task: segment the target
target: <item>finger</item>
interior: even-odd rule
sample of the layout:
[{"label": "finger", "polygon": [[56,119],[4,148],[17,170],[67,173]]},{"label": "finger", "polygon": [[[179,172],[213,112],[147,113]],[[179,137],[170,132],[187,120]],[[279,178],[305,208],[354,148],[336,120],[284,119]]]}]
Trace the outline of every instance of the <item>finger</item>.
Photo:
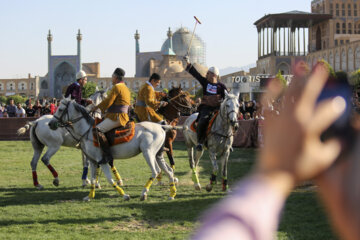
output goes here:
[{"label": "finger", "polygon": [[339,140],[337,139],[330,139],[320,145],[322,146],[318,148],[318,152],[317,159],[315,162],[317,165],[318,173],[320,173],[327,169],[332,165],[339,155],[341,151],[341,144]]},{"label": "finger", "polygon": [[322,64],[318,64],[315,70],[310,76],[307,83],[306,84],[303,92],[299,100],[299,107],[304,108],[312,109],[316,101],[328,78],[329,74],[329,72],[327,68]]},{"label": "finger", "polygon": [[[282,85],[278,79],[271,79],[268,84],[267,88],[266,93],[263,94],[261,100],[262,106],[265,106],[265,108],[270,104],[272,104],[273,100],[277,99],[279,97],[283,90],[283,86]],[[268,117],[269,117],[267,113],[265,111],[265,118]]]},{"label": "finger", "polygon": [[310,131],[315,132],[320,134],[328,128],[344,111],[346,107],[346,103],[344,99],[341,97],[336,97],[333,99],[325,100],[319,103],[318,107],[315,109],[315,113],[311,121],[309,121],[309,125],[308,126]]},{"label": "finger", "polygon": [[293,67],[294,76],[291,81],[289,85],[286,93],[285,96],[286,99],[294,99],[298,99],[304,87],[306,82],[306,78],[309,73],[309,69],[308,65],[304,61],[300,61]]}]

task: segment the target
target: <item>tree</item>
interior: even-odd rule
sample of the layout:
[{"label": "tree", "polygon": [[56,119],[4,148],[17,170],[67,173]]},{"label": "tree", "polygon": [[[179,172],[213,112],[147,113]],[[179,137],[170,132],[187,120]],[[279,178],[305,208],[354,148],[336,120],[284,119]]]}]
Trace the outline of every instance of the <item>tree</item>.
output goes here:
[{"label": "tree", "polygon": [[8,105],[10,103],[10,99],[13,99],[15,104],[20,103],[22,104],[26,102],[25,101],[28,99],[19,95],[11,95],[13,96],[8,96],[6,101]]},{"label": "tree", "polygon": [[131,103],[135,103],[137,95],[138,94],[131,89],[129,89],[131,93]]},{"label": "tree", "polygon": [[195,94],[195,100],[198,98],[202,98],[203,96],[203,89],[201,88],[197,90]]},{"label": "tree", "polygon": [[349,81],[350,85],[351,85],[355,88],[356,88],[360,87],[360,69],[358,69],[358,70],[352,73]]},{"label": "tree", "polygon": [[7,99],[5,96],[0,96],[0,103],[6,103]]},{"label": "tree", "polygon": [[280,70],[279,70],[275,77],[276,79],[280,80],[281,84],[282,82],[283,87],[286,87],[287,85],[287,81],[286,80],[282,75]]},{"label": "tree", "polygon": [[328,68],[330,77],[336,77],[335,71],[334,70],[331,66],[326,60],[323,59],[318,61],[319,63],[323,63],[325,66],[326,67]]},{"label": "tree", "polygon": [[91,95],[95,93],[96,89],[96,85],[97,86],[95,82],[86,82],[88,83],[84,86],[82,90],[82,94],[83,98],[87,98],[91,96]]}]

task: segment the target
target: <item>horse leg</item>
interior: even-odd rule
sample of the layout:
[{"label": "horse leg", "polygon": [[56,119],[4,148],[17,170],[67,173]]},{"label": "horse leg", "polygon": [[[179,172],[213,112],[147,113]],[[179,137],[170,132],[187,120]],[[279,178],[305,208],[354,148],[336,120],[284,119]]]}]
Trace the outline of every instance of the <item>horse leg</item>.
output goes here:
[{"label": "horse leg", "polygon": [[34,152],[32,160],[30,164],[32,169],[32,173],[33,181],[34,186],[39,190],[43,189],[43,186],[40,184],[39,184],[37,176],[37,171],[36,171],[39,158],[40,158],[42,151],[44,147],[44,145],[41,146],[35,147],[34,148]]},{"label": "horse leg", "polygon": [[156,161],[162,170],[168,175],[170,184],[170,193],[169,200],[174,200],[174,199],[176,195],[176,189],[174,177],[172,169],[165,161],[163,155],[162,151],[161,150],[157,153],[156,157]]},{"label": "horse leg", "polygon": [[160,172],[156,169],[160,167],[155,165],[157,165],[154,155],[151,151],[147,150],[143,150],[143,155],[147,163],[151,170],[152,174],[152,175],[144,186],[144,188],[141,195],[140,200],[143,201],[147,199],[147,194],[154,180],[158,174]]},{"label": "horse leg", "polygon": [[172,169],[175,170],[175,164],[173,156],[173,148],[172,144],[176,136],[176,132],[177,131],[173,130],[166,133],[165,146],[167,149],[168,147],[168,151],[166,151],[167,155],[168,158]]},{"label": "horse leg", "polygon": [[54,178],[53,183],[54,186],[59,186],[59,183],[58,174],[51,164],[50,165],[50,160],[53,155],[59,150],[60,146],[51,146],[53,147],[48,146],[48,150],[47,151],[41,159],[44,164],[45,164],[52,174]]},{"label": "horse leg", "polygon": [[227,180],[227,170],[228,160],[230,153],[230,149],[223,154],[221,161],[222,165],[222,189],[223,191],[227,191],[229,188]]},{"label": "horse leg", "polygon": [[117,180],[117,184],[120,186],[123,186],[123,184],[124,186],[123,181],[118,171],[114,165],[113,161],[112,159],[109,163],[110,167],[111,167],[111,171],[112,171],[114,175]]},{"label": "horse leg", "polygon": [[91,185],[89,195],[83,198],[84,201],[89,201],[95,197],[95,191],[96,173],[98,168],[97,163],[92,160],[88,162],[90,163],[91,176],[91,181],[90,179]]},{"label": "horse leg", "polygon": [[161,186],[165,185],[163,181],[162,183],[162,171],[157,162],[155,160],[155,164],[156,172],[158,173],[156,177],[157,182],[158,181],[156,185]]},{"label": "horse leg", "polygon": [[96,169],[95,172],[95,181],[94,179],[95,183],[95,187],[99,189],[101,189],[101,184],[99,182],[100,172],[101,174],[100,169],[101,171],[99,164],[95,163],[96,168],[94,169]]},{"label": "horse leg", "polygon": [[192,170],[192,182],[193,180],[195,190],[201,190],[201,184],[200,186],[197,170],[197,165],[195,164],[194,157],[194,150],[193,146],[189,145],[191,146],[187,146],[187,148],[189,160],[190,169]]},{"label": "horse leg", "polygon": [[130,196],[127,194],[125,194],[124,190],[120,187],[114,181],[111,176],[111,173],[109,164],[100,164],[101,167],[108,181],[117,191],[123,198],[126,201],[130,200]]},{"label": "horse leg", "polygon": [[216,158],[216,153],[214,152],[209,151],[209,156],[212,164],[213,170],[213,171],[210,178],[210,183],[206,186],[206,190],[209,192],[212,191],[213,186],[216,185],[217,180],[215,179],[217,178],[218,166]]},{"label": "horse leg", "polygon": [[193,152],[195,152],[195,158],[194,167],[195,165],[193,172],[194,170],[195,177],[198,184],[195,184],[194,186],[196,190],[201,190],[201,186],[199,182],[198,177],[197,168],[199,161],[201,158],[203,154],[204,150],[201,151],[197,151],[194,146],[193,148]]},{"label": "horse leg", "polygon": [[87,177],[89,164],[89,161],[84,153],[82,153],[83,170],[82,179],[82,187],[84,187],[88,185],[89,183],[90,185],[90,181]]}]

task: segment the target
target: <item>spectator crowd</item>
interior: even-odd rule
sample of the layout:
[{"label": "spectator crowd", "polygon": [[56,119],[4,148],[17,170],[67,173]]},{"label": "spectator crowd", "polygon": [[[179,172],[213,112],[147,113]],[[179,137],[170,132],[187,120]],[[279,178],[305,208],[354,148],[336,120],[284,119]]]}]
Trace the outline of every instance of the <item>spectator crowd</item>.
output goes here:
[{"label": "spectator crowd", "polygon": [[45,115],[51,114],[52,116],[56,111],[57,109],[60,104],[60,100],[54,99],[56,98],[50,99],[43,98],[35,101],[35,104],[33,104],[32,99],[28,99],[24,104],[20,103],[14,103],[16,102],[12,99],[9,100],[9,104],[5,104],[1,103],[0,106],[0,118],[17,117],[39,117]]}]

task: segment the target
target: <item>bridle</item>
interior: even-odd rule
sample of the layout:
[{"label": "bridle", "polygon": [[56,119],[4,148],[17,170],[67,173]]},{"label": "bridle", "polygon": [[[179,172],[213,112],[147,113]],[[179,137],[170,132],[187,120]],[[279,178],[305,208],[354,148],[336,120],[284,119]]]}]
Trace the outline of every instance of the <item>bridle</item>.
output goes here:
[{"label": "bridle", "polygon": [[[239,114],[234,110],[232,110],[228,112],[227,111],[226,103],[224,108],[226,109],[227,114],[226,115],[226,119],[224,118],[225,117],[221,115],[221,116],[223,120],[228,120],[230,118],[230,114],[233,113],[235,113],[237,115]],[[227,99],[226,101],[230,100],[231,99]]]},{"label": "bridle", "polygon": [[[75,137],[68,127],[69,127],[73,128],[73,124],[79,121],[84,118],[84,116],[81,112],[81,116],[77,118],[70,120],[68,110],[70,103],[70,101],[69,101],[65,104],[65,108],[61,114],[60,117],[58,117],[54,115],[52,116],[59,122],[58,126],[60,127],[64,127],[75,140],[76,140],[79,144],[83,138],[88,134],[92,127],[90,123],[90,125],[89,129],[83,134],[81,135],[79,139]],[[64,122],[63,119],[63,118],[66,114],[68,121]]]},{"label": "bridle", "polygon": [[183,113],[189,109],[190,111],[192,108],[192,106],[188,106],[181,103],[181,101],[177,101],[178,98],[182,96],[186,96],[186,94],[184,92],[180,91],[180,93],[174,97],[172,97],[169,101],[169,105],[170,103],[175,110],[176,108],[176,111]]},{"label": "bridle", "polygon": [[[231,113],[235,113],[236,115],[236,111],[234,110],[232,110],[228,112],[227,111],[226,101],[231,100],[229,99],[225,99],[227,100],[223,102],[224,105],[225,106],[221,108],[225,108],[226,114],[226,119],[223,115],[223,110],[222,112],[220,108],[220,112],[219,114],[222,119],[222,120],[227,121],[229,120],[230,116]],[[214,132],[212,131],[209,133],[217,135],[221,137],[228,138],[232,137],[236,131],[233,127],[233,130],[232,130],[230,135],[226,135],[219,133],[215,131]]]},{"label": "bridle", "polygon": [[[72,128],[72,124],[77,122],[83,118],[84,117],[83,115],[77,118],[70,120],[69,114],[68,113],[68,109],[70,102],[70,101],[64,106],[66,106],[59,118],[58,116],[53,115],[53,116],[60,124],[57,126],[62,127],[66,127],[71,126]],[[65,114],[66,114],[68,121],[65,122],[62,120]]]}]

